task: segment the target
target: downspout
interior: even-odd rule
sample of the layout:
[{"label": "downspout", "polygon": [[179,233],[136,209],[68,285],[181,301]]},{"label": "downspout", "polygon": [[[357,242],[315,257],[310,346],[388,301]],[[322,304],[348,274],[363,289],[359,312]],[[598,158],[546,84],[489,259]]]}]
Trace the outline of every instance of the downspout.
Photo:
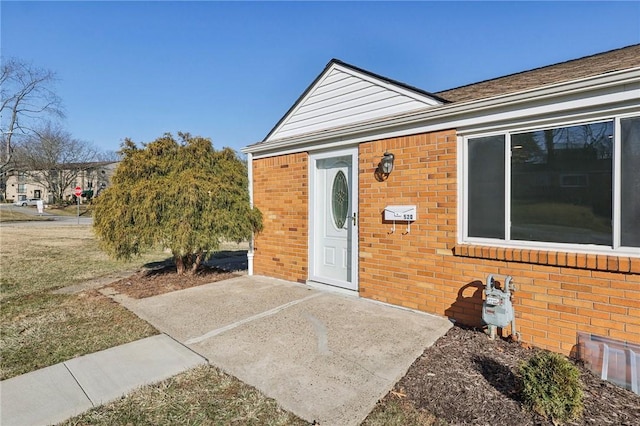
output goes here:
[{"label": "downspout", "polygon": [[[252,158],[253,157],[252,153],[247,153],[248,182],[248,186],[250,202],[250,207],[253,208],[253,181]],[[253,231],[249,243],[249,247],[247,255],[248,263],[248,275],[251,276],[253,275],[254,244],[254,236]]]}]

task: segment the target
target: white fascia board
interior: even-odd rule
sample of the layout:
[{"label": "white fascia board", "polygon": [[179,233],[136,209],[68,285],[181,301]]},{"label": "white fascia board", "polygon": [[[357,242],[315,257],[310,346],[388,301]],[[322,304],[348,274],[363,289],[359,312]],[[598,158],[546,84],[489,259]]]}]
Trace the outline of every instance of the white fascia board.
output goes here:
[{"label": "white fascia board", "polygon": [[590,108],[602,112],[602,105],[618,102],[626,102],[624,109],[640,108],[640,67],[630,69],[505,95],[479,100],[440,106],[347,126],[270,142],[258,143],[244,148],[241,152],[254,153],[254,158],[259,158],[288,153],[321,149],[378,139],[454,128],[458,130],[471,129],[486,124],[514,120],[518,118],[582,108]]}]

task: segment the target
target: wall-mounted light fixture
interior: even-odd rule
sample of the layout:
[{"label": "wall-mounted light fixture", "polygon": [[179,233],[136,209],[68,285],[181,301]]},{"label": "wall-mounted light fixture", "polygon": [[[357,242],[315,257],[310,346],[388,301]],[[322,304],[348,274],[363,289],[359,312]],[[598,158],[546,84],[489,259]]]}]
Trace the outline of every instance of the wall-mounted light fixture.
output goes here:
[{"label": "wall-mounted light fixture", "polygon": [[379,182],[385,181],[393,170],[394,164],[394,154],[389,152],[385,152],[382,158],[378,164],[374,172],[375,179]]},{"label": "wall-mounted light fixture", "polygon": [[393,171],[394,161],[394,154],[393,154],[389,152],[385,152],[381,160],[380,165],[380,172],[386,175],[388,175]]}]

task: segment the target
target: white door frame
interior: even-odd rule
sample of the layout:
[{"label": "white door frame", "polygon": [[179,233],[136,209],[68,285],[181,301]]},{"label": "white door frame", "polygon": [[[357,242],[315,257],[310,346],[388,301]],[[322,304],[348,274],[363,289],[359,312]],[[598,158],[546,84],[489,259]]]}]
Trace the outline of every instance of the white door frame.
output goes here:
[{"label": "white door frame", "polygon": [[[308,171],[309,179],[309,210],[308,214],[309,218],[308,227],[308,279],[313,282],[328,284],[349,290],[358,291],[358,233],[359,226],[358,199],[358,172],[359,168],[358,159],[358,145],[348,148],[312,153],[309,154],[309,167]],[[331,158],[351,155],[351,174],[350,178],[352,183],[351,200],[351,209],[350,216],[353,218],[355,214],[355,220],[348,218],[347,221],[352,228],[351,247],[351,282],[335,281],[325,277],[318,276],[315,271],[316,247],[315,235],[316,231],[316,213],[319,207],[316,202],[316,173],[318,160]]]}]

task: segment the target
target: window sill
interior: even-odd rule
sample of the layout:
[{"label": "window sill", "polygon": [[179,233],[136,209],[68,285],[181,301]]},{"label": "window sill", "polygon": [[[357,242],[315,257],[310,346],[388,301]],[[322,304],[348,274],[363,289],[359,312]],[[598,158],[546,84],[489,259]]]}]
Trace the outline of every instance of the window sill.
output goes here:
[{"label": "window sill", "polygon": [[494,247],[475,245],[458,244],[453,247],[453,252],[455,256],[513,262],[565,267],[601,271],[627,273],[640,274],[640,258],[632,257],[624,255],[620,256],[616,255],[592,254],[560,252],[529,249]]}]

